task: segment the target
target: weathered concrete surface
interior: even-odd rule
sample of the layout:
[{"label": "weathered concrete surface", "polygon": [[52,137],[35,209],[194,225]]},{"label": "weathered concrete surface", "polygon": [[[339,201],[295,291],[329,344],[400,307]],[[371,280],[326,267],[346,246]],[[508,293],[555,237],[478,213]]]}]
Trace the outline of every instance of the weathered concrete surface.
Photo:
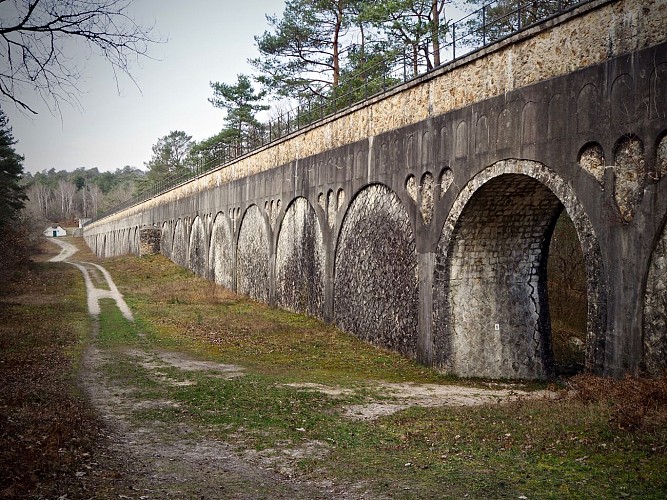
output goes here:
[{"label": "weathered concrete surface", "polygon": [[664,230],[667,207],[667,4],[655,1],[595,1],[549,23],[549,29],[524,33],[346,112],[160,196],[85,227],[85,239],[100,256],[137,251],[136,228],[161,227],[161,251],[176,262],[237,291],[266,302],[321,317],[372,342],[394,349],[450,372],[468,376],[543,378],[550,375],[552,361],[545,270],[550,234],[562,208],[574,222],[585,257],[588,298],[587,366],[595,372],[618,376],[645,367],[655,373],[667,364],[665,321],[660,304],[667,300],[662,278],[665,258]]}]

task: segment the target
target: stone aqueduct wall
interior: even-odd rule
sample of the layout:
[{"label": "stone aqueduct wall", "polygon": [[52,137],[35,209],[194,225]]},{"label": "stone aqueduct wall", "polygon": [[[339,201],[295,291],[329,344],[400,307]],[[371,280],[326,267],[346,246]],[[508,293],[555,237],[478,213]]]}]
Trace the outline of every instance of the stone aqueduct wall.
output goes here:
[{"label": "stone aqueduct wall", "polygon": [[667,368],[667,232],[664,225],[667,202],[667,4],[659,1],[596,1],[551,22],[548,30],[525,33],[355,108],[155,198],[85,227],[86,242],[101,256],[139,253],[140,241],[154,241],[159,232],[161,253],[196,273],[253,298],[330,321],[361,338],[462,376],[541,378],[551,375],[552,361],[546,275],[549,239],[558,215],[565,208],[573,221],[584,251],[588,288],[587,366],[597,372],[617,376],[644,368],[655,374]]}]

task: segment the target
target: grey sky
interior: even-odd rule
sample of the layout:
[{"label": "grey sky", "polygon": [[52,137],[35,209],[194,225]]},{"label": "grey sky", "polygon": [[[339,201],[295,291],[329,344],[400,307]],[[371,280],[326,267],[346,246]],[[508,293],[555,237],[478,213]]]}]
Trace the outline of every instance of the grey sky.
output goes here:
[{"label": "grey sky", "polygon": [[3,102],[2,106],[9,119],[17,143],[16,150],[25,157],[24,170],[33,173],[44,169],[73,170],[80,167],[113,170],[129,165],[143,168],[143,164],[150,159],[152,146],[158,139],[173,130],[183,130],[199,141],[210,136],[222,129],[224,112],[214,107],[206,100],[213,95],[208,81],[235,82],[237,73],[251,73],[247,59],[257,55],[253,37],[269,29],[264,14],[282,14],[285,0],[214,1],[210,0],[135,0],[136,18],[144,24],[155,24],[155,33],[169,40],[165,44],[154,46],[150,54],[159,60],[144,59],[131,71],[141,90],[126,76],[120,76],[119,93],[110,68],[101,58],[94,56],[85,63],[84,79],[79,84],[81,109],[66,104],[62,105],[62,117],[52,115],[36,96],[30,98],[30,104],[36,106],[39,114],[34,116],[21,112],[13,105]]}]

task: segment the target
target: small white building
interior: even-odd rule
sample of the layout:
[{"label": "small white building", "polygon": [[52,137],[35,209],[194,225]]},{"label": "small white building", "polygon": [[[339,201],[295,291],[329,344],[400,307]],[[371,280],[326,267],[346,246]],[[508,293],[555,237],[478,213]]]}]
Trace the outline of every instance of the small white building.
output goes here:
[{"label": "small white building", "polygon": [[60,226],[52,226],[47,228],[46,228],[43,233],[45,236],[50,237],[57,237],[66,236],[66,231]]}]

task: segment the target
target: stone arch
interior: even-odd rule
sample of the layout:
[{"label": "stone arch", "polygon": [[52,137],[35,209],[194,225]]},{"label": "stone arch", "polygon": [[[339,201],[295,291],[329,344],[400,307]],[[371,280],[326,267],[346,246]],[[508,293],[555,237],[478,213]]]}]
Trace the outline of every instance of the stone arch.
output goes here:
[{"label": "stone arch", "polygon": [[106,253],[107,251],[107,235],[102,235],[101,238],[102,242],[100,246],[100,250],[98,255],[101,257],[107,257]]},{"label": "stone arch", "polygon": [[642,369],[651,376],[659,376],[667,372],[667,221],[665,221],[657,239],[650,257],[643,308]]},{"label": "stone arch", "polygon": [[107,249],[107,257],[114,257],[116,254],[117,248],[118,232],[119,231],[115,230],[111,232],[110,237],[109,243]]},{"label": "stone arch", "polygon": [[251,205],[246,211],[240,225],[237,245],[236,278],[237,292],[263,302],[269,302],[269,245],[268,232],[265,220],[260,209],[255,205]]},{"label": "stone arch", "polygon": [[122,232],[122,244],[119,254],[124,255],[131,253],[130,228],[125,228]]},{"label": "stone arch", "polygon": [[436,254],[433,295],[435,365],[457,375],[502,378],[548,378],[552,373],[552,357],[546,281],[546,265],[550,238],[557,218],[564,207],[572,220],[581,244],[586,268],[588,312],[586,368],[600,371],[604,355],[605,303],[601,251],[589,218],[569,185],[541,163],[525,160],[501,160],[475,176],[462,190],[443,227]]},{"label": "stone arch", "polygon": [[171,224],[169,221],[165,221],[162,226],[161,232],[160,247],[160,253],[171,260],[173,241],[173,232],[171,228]]},{"label": "stone arch", "polygon": [[207,267],[208,259],[207,252],[206,231],[201,217],[196,216],[191,225],[188,248],[187,267],[197,275],[203,277],[207,277]]},{"label": "stone arch", "polygon": [[234,289],[234,279],[233,238],[230,225],[223,212],[219,212],[215,218],[212,229],[209,254],[209,267],[212,279],[218,284],[230,290]]},{"label": "stone arch", "polygon": [[324,313],[325,254],[322,231],[315,210],[305,198],[299,197],[292,201],[288,207],[281,223],[277,241],[275,274],[276,278],[276,302],[278,306],[293,311],[307,314],[322,318]]},{"label": "stone arch", "polygon": [[467,125],[465,120],[461,120],[458,124],[456,128],[455,145],[455,158],[463,158],[467,157],[468,147],[468,140]]},{"label": "stone arch", "polygon": [[170,260],[183,267],[188,267],[188,254],[189,240],[187,234],[187,230],[186,223],[184,219],[179,218],[176,223],[173,234],[172,248]]},{"label": "stone arch", "polygon": [[139,229],[136,225],[133,230],[133,239],[132,237],[133,244],[133,248],[132,250],[135,255],[139,255],[141,254],[140,247],[140,233]]},{"label": "stone arch", "polygon": [[408,213],[397,194],[384,184],[372,184],[361,189],[351,201],[342,223],[335,250],[334,271],[334,321],[341,328],[363,339],[412,357],[416,356],[417,340],[418,292],[417,259],[415,235]]},{"label": "stone arch", "polygon": [[497,128],[496,141],[497,139],[497,149],[505,149],[511,147],[513,143],[513,125],[513,117],[509,108],[503,108],[499,113],[496,124]]}]

